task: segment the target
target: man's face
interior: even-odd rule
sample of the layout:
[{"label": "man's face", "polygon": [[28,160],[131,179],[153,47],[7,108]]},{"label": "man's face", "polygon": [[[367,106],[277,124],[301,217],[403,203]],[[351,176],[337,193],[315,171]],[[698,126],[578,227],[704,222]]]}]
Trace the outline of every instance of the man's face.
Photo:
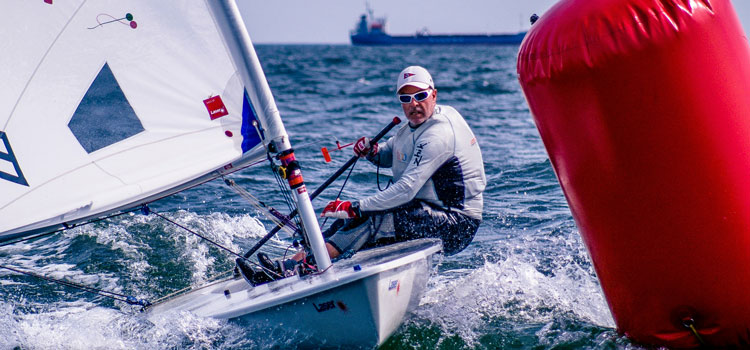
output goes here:
[{"label": "man's face", "polygon": [[416,126],[424,122],[432,116],[436,104],[437,90],[433,89],[421,89],[414,86],[406,85],[397,93],[402,94],[414,94],[422,91],[426,91],[430,92],[429,97],[422,101],[417,101],[413,97],[409,103],[402,103],[402,106],[405,116],[409,121],[412,126]]}]

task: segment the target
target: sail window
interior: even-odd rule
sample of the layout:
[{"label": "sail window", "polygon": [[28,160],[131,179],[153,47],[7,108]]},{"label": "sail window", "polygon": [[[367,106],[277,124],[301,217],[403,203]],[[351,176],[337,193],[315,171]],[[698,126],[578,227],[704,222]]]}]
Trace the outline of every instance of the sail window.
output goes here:
[{"label": "sail window", "polygon": [[89,153],[93,152],[121,141],[144,131],[143,126],[125,96],[109,66],[105,64],[89,88],[76,110],[68,125],[82,147]]}]

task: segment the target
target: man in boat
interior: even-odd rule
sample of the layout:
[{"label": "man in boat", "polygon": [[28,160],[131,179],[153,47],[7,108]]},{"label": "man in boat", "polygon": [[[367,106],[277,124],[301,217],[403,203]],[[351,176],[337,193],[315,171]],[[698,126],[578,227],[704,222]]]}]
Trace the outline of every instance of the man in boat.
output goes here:
[{"label": "man in boat", "polygon": [[331,201],[323,211],[322,216],[338,218],[324,234],[329,254],[333,259],[345,252],[353,252],[365,248],[420,238],[441,238],[446,255],[455,254],[466,248],[473,238],[481,221],[483,209],[482,195],[486,182],[481,152],[475,136],[462,116],[451,106],[437,104],[437,92],[430,74],[424,67],[409,66],[400,73],[397,82],[397,96],[408,122],[388,141],[370,147],[366,136],[355,142],[354,153],[378,166],[392,168],[394,183],[379,193],[353,201]]},{"label": "man in boat", "polygon": [[[326,247],[331,259],[363,249],[420,238],[438,238],[442,240],[444,253],[449,256],[460,252],[471,243],[482,219],[482,193],[487,182],[484,173],[484,165],[476,138],[463,117],[453,107],[437,104],[437,90],[428,71],[420,66],[412,66],[404,69],[399,75],[396,87],[396,95],[409,122],[398,130],[388,141],[371,146],[366,136],[361,138],[354,144],[354,153],[378,166],[392,169],[394,183],[382,191],[371,196],[352,201],[336,200],[328,203],[320,216],[338,218],[323,234],[326,238]],[[258,253],[260,263],[266,273],[256,273],[246,266],[243,273],[251,284],[260,284],[293,273],[306,257],[306,252],[300,252],[290,259],[274,262],[266,254]],[[238,258],[238,265],[247,264]]]},{"label": "man in boat", "polygon": [[[397,82],[396,95],[409,122],[386,142],[370,146],[368,138],[362,137],[355,143],[354,153],[381,167],[392,168],[394,183],[379,193],[353,201],[336,200],[328,203],[321,216],[338,218],[323,234],[326,238],[326,247],[331,259],[363,249],[420,238],[438,238],[442,240],[444,253],[448,255],[456,254],[466,248],[473,239],[481,221],[483,209],[483,192],[486,182],[481,152],[475,136],[462,116],[453,107],[437,104],[437,92],[430,74],[424,67],[409,66],[400,73]],[[245,261],[238,259],[238,266],[243,267],[243,274],[250,283],[256,285],[294,273],[309,267],[305,252],[301,252],[284,261],[272,261],[266,254],[258,253],[258,258],[265,273],[254,272]]]}]

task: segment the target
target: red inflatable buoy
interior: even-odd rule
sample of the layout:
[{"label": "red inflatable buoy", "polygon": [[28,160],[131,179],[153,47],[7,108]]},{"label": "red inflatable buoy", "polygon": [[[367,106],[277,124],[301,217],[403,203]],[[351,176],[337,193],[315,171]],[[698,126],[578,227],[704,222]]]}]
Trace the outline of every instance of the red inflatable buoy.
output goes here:
[{"label": "red inflatable buoy", "polygon": [[540,18],[528,33],[520,49],[517,69],[522,87],[557,176],[593,262],[619,331],[640,343],[678,347],[695,347],[701,344],[741,346],[750,344],[750,46],[729,0],[562,0]]}]

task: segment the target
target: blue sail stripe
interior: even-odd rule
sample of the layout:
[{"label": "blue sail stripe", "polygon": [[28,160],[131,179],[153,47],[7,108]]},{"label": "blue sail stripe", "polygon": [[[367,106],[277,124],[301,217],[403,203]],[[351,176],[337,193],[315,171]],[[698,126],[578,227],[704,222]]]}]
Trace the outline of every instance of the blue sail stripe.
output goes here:
[{"label": "blue sail stripe", "polygon": [[261,124],[258,122],[258,127],[261,132],[260,136],[253,125],[253,121],[258,121],[257,114],[256,114],[246,90],[245,90],[244,94],[242,114],[242,122],[241,133],[243,137],[242,148],[243,153],[249,151],[257,145],[261,143],[261,134],[264,137]]},{"label": "blue sail stripe", "polygon": [[0,137],[8,153],[0,152],[0,159],[10,162],[13,166],[16,173],[16,175],[9,174],[2,171],[0,171],[0,179],[6,180],[12,182],[25,186],[29,186],[22,172],[19,164],[13,152],[9,141],[6,133],[0,130]]}]

